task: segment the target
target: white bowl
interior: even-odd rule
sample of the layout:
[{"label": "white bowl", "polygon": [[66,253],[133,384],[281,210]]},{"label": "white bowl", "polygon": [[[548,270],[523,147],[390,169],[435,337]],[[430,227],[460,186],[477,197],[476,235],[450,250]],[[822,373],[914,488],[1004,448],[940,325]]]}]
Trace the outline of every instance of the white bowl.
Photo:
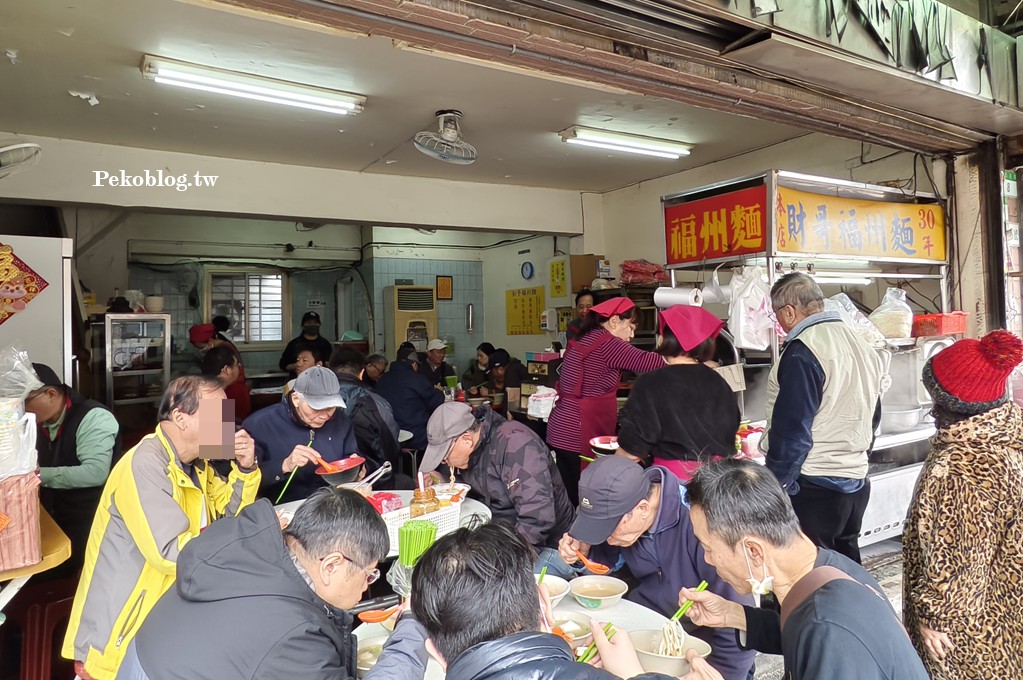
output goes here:
[{"label": "white bowl", "polygon": [[[570,589],[569,583],[567,580],[551,574],[546,574],[544,578],[543,585],[547,586],[552,608],[558,605],[567,595]],[[539,579],[539,574],[534,574],[535,581]]]},{"label": "white bowl", "polygon": [[[357,678],[363,678],[376,663],[384,645],[389,637],[386,636],[376,636],[358,641],[357,664]],[[376,652],[372,659],[363,659],[363,654],[367,652]]]},{"label": "white bowl", "polygon": [[605,609],[613,606],[619,602],[628,591],[628,586],[624,581],[610,576],[598,575],[585,575],[572,580],[570,584],[570,589],[574,598],[584,607],[588,609]]},{"label": "white bowl", "polygon": [[455,495],[464,490],[460,498],[459,502],[465,499],[472,486],[462,483],[455,483],[453,493],[451,490],[452,485],[448,482],[442,482],[432,486],[436,497],[439,500],[452,498]]},{"label": "white bowl", "polygon": [[166,302],[162,296],[146,296],[143,301],[143,305],[148,313],[159,313],[163,311]]},{"label": "white bowl", "polygon": [[683,656],[679,657],[662,655],[656,652],[659,648],[663,634],[662,630],[650,630],[633,631],[629,633],[644,671],[651,673],[660,673],[673,677],[682,677],[690,672],[690,666],[684,657],[684,653],[690,649],[695,649],[701,657],[706,658],[712,651],[710,645],[704,641],[691,635],[686,635],[683,646]]},{"label": "white bowl", "polygon": [[[568,644],[573,650],[579,647],[587,645],[592,641],[592,633],[590,629],[590,618],[583,614],[569,611],[558,611],[554,613],[554,620],[553,625],[561,627],[565,633],[572,637],[572,641]],[[580,632],[572,632],[568,630],[564,630],[565,623],[570,621],[575,624],[580,628]]]}]

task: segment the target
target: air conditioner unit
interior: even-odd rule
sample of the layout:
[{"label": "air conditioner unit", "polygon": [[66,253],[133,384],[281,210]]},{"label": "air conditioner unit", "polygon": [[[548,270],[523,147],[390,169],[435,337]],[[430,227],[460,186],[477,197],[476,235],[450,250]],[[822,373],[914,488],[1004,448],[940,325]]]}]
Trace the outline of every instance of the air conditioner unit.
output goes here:
[{"label": "air conditioner unit", "polygon": [[423,286],[389,286],[384,288],[385,348],[387,355],[393,357],[402,342],[411,342],[420,351],[425,351],[429,340],[438,336],[438,320],[435,288]]}]

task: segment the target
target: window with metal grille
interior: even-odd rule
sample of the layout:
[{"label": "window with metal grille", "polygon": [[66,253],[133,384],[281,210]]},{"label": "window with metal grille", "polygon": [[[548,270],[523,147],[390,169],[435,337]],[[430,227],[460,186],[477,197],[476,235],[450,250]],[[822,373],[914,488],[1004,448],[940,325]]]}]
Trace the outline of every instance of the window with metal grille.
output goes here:
[{"label": "window with metal grille", "polygon": [[285,275],[281,273],[257,272],[214,272],[209,275],[207,291],[211,317],[226,316],[232,321],[228,334],[237,342],[244,343],[281,343],[284,339],[285,317]]}]

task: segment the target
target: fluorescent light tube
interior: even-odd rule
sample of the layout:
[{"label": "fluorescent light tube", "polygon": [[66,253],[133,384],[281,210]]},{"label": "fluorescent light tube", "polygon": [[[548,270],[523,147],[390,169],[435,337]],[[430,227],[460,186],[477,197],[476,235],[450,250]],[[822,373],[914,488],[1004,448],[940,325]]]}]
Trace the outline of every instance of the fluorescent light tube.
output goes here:
[{"label": "fluorescent light tube", "polygon": [[341,115],[355,114],[361,111],[366,100],[363,96],[295,83],[200,66],[146,55],[143,61],[142,70],[144,76],[157,82],[196,90]]},{"label": "fluorescent light tube", "polygon": [[819,285],[844,285],[865,286],[871,284],[872,280],[864,277],[843,277],[821,276],[815,276],[814,279]]},{"label": "fluorescent light tube", "polygon": [[690,156],[691,146],[668,140],[577,126],[573,126],[559,133],[563,141],[567,143],[598,148],[676,160],[683,156]]},{"label": "fluorescent light tube", "polygon": [[676,160],[680,158],[678,154],[635,148],[631,148],[619,145],[591,140],[572,138],[563,140],[570,144],[623,152],[645,155]]}]

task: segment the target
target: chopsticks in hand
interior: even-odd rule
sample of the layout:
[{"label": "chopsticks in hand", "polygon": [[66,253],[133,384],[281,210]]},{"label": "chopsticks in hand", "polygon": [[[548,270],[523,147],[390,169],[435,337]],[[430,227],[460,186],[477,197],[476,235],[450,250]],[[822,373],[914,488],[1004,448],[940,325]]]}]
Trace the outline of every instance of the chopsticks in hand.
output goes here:
[{"label": "chopsticks in hand", "polygon": [[[293,469],[279,495],[274,502],[275,505],[280,503],[281,499],[285,493],[293,478],[299,466],[293,467]],[[307,447],[311,447],[315,437],[314,431],[310,430],[310,438]]]},{"label": "chopsticks in hand", "polygon": [[[671,617],[671,621],[678,621],[691,607],[693,603],[693,600],[688,600],[682,604],[676,613]],[[696,592],[701,592],[707,589],[708,585],[707,581],[703,580],[695,589]]]},{"label": "chopsticks in hand", "polygon": [[[580,663],[588,663],[597,655],[596,641],[590,643],[582,654],[576,661]],[[614,627],[612,623],[608,622],[604,627],[603,630],[608,640],[612,639],[617,631]]]}]

